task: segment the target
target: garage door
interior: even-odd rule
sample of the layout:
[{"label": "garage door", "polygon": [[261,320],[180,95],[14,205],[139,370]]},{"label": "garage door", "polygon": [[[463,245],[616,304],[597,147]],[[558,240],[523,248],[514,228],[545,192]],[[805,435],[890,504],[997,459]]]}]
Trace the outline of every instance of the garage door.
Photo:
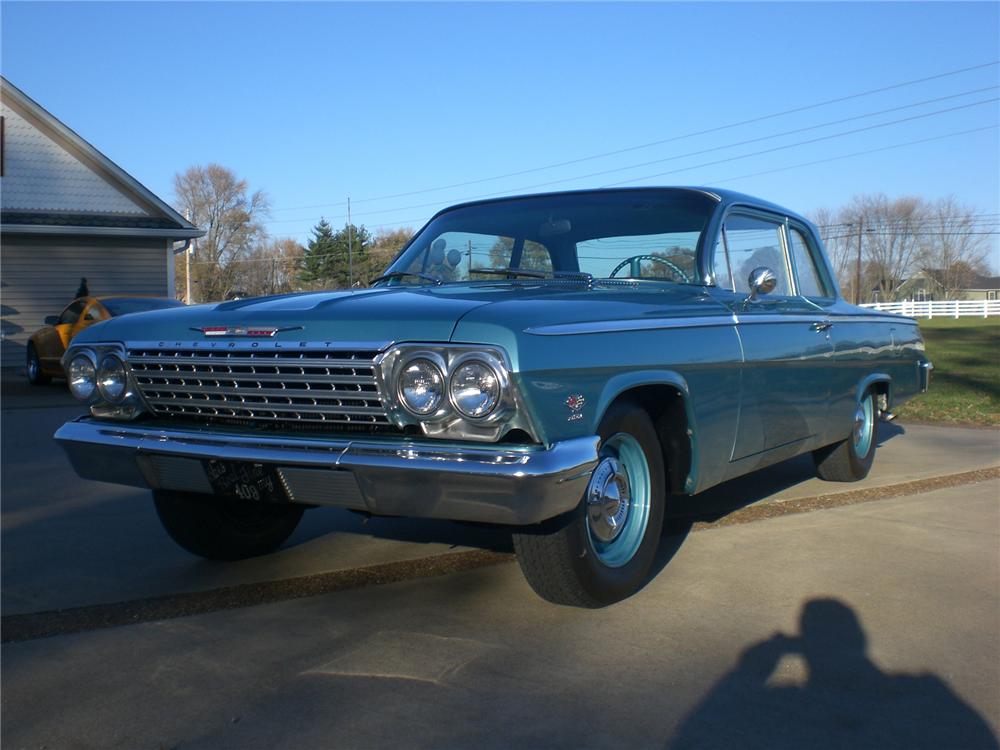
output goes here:
[{"label": "garage door", "polygon": [[72,300],[82,277],[86,277],[91,295],[143,295],[166,296],[168,292],[166,239],[40,237],[6,236],[2,238],[2,256],[0,268],[0,302],[2,306],[2,348],[0,358],[4,367],[24,363],[26,339],[42,325],[46,316],[57,314]]}]

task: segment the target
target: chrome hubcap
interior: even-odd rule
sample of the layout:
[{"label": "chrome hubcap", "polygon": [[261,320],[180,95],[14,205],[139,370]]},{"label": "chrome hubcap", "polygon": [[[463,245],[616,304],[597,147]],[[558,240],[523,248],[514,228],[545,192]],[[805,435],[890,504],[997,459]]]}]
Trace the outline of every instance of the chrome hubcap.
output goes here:
[{"label": "chrome hubcap", "polygon": [[38,365],[37,360],[33,357],[29,357],[27,366],[29,375],[32,379],[37,375],[38,369]]},{"label": "chrome hubcap", "polygon": [[865,412],[862,406],[859,406],[856,411],[854,419],[854,439],[855,445],[860,445],[863,439],[866,423],[866,417]]},{"label": "chrome hubcap", "polygon": [[585,497],[586,525],[591,549],[601,564],[614,568],[625,566],[635,557],[643,542],[650,514],[651,502],[651,485],[649,468],[643,449],[635,437],[625,433],[617,433],[606,440],[600,450],[600,460],[591,477]]},{"label": "chrome hubcap", "polygon": [[866,457],[871,449],[874,432],[875,409],[873,397],[868,393],[857,407],[854,419],[853,434],[853,445],[856,455],[860,458]]},{"label": "chrome hubcap", "polygon": [[628,478],[619,461],[612,457],[605,457],[593,473],[587,492],[588,523],[592,535],[598,540],[606,543],[615,540],[621,533],[627,521],[631,499],[631,491]]}]

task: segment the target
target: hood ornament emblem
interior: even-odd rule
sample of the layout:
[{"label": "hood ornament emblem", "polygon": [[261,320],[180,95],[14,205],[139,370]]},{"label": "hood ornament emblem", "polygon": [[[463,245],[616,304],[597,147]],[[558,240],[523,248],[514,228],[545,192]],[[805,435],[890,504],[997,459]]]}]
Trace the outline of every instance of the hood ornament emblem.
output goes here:
[{"label": "hood ornament emblem", "polygon": [[244,337],[269,338],[280,332],[294,330],[301,330],[302,326],[277,327],[271,326],[206,326],[204,327],[192,327],[191,330],[200,332],[207,337]]}]

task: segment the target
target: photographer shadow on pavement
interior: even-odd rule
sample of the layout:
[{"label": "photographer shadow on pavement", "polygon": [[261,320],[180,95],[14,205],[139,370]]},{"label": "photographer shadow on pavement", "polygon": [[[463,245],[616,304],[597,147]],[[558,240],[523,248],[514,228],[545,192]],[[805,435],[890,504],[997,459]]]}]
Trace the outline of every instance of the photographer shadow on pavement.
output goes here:
[{"label": "photographer shadow on pavement", "polygon": [[[984,719],[934,674],[884,673],[867,657],[867,637],[852,609],[835,599],[813,599],[804,605],[800,620],[801,636],[793,637],[779,633],[744,650],[735,669],[723,677],[684,721],[666,746],[672,750],[719,748],[816,749],[825,748],[998,748],[997,740]],[[787,656],[802,658],[808,674],[791,684],[777,667]]]}]

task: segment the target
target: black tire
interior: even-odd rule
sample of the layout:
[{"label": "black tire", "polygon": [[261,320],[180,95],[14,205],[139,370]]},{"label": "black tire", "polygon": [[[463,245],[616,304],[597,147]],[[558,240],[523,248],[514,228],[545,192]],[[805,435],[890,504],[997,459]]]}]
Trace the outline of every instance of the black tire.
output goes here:
[{"label": "black tire", "polygon": [[861,400],[859,407],[863,407],[867,401],[872,412],[871,437],[867,452],[861,456],[856,448],[853,434],[844,440],[817,450],[812,453],[818,477],[826,481],[849,482],[860,481],[868,475],[873,464],[877,446],[879,422],[877,406],[877,395],[871,391],[867,391]]},{"label": "black tire", "polygon": [[28,382],[32,385],[48,385],[51,381],[51,377],[47,375],[43,374],[39,358],[36,350],[33,344],[29,343],[27,348],[26,359],[26,374]]},{"label": "black tire", "polygon": [[637,550],[628,562],[618,567],[610,567],[602,562],[595,550],[588,527],[586,498],[582,498],[580,504],[574,511],[536,526],[518,529],[513,535],[514,548],[522,571],[531,587],[539,596],[553,603],[588,608],[602,607],[627,598],[644,585],[656,554],[662,529],[665,500],[665,483],[663,454],[654,426],[645,410],[627,400],[612,404],[598,429],[603,444],[619,432],[633,437],[640,446],[649,470],[650,501],[648,519]]},{"label": "black tire", "polygon": [[194,493],[154,491],[154,502],[158,516],[170,537],[185,550],[201,557],[217,560],[238,560],[267,554],[278,548],[294,531],[305,509],[303,505],[268,503],[255,503]]}]

